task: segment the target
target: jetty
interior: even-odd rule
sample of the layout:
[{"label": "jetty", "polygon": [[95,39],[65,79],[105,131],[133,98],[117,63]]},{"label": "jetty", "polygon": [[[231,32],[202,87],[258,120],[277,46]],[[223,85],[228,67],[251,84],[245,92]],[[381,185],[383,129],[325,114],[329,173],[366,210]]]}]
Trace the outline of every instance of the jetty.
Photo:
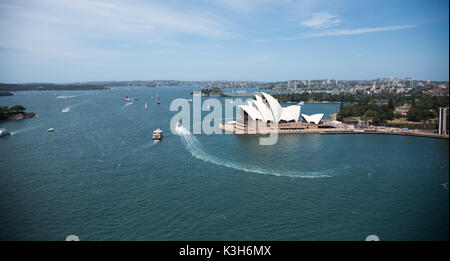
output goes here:
[{"label": "jetty", "polygon": [[219,129],[231,133],[238,135],[262,135],[271,133],[286,134],[372,134],[395,135],[415,136],[432,138],[449,139],[449,135],[441,135],[436,133],[419,130],[409,130],[379,126],[359,128],[353,125],[344,124],[334,125],[328,122],[318,124],[314,124],[300,121],[298,122],[284,123],[261,126],[248,126],[236,121],[219,124]]}]

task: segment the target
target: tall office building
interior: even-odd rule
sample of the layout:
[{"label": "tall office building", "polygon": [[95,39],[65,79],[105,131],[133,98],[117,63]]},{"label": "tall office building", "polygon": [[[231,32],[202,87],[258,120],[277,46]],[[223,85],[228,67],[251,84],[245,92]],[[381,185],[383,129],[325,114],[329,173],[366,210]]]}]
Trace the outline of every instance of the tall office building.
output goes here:
[{"label": "tall office building", "polygon": [[440,107],[439,110],[439,131],[438,129],[439,134],[443,134],[448,135],[449,133],[448,129],[449,115],[449,108],[447,107]]}]

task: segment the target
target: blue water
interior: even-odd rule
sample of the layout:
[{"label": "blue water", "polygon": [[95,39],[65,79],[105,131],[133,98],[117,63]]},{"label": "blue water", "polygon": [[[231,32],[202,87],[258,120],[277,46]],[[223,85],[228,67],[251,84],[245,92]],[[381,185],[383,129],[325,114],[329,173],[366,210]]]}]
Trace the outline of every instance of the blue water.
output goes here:
[{"label": "blue water", "polygon": [[[291,134],[279,135],[278,142],[272,146],[259,146],[259,136],[211,135],[193,135],[184,129],[174,134],[169,131],[170,118],[176,113],[169,110],[170,102],[176,98],[188,98],[193,88],[167,87],[154,88],[136,87],[123,87],[102,91],[63,91],[17,92],[11,97],[0,97],[0,106],[24,105],[30,111],[37,113],[40,117],[18,121],[1,122],[0,127],[9,129],[14,135],[0,140],[0,240],[64,240],[68,234],[78,235],[81,240],[363,240],[369,235],[377,235],[382,240],[449,240],[449,145],[448,140],[401,136],[375,135],[299,135]],[[339,104],[306,104],[302,109],[302,113],[310,114],[324,112],[328,115],[339,110]],[[163,141],[155,144],[151,139],[152,131],[159,127],[165,132]],[[125,95],[141,99],[131,104],[121,99]],[[161,97],[161,104],[156,106],[155,99],[157,91]],[[57,131],[48,134],[47,129],[52,127]],[[148,102],[148,111],[143,107]]]}]

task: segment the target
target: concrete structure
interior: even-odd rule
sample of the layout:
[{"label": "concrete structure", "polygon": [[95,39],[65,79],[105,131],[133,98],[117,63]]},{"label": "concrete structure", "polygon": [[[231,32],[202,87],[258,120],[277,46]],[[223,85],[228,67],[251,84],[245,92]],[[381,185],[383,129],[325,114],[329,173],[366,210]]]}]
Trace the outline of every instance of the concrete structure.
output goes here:
[{"label": "concrete structure", "polygon": [[449,133],[449,128],[448,124],[449,120],[449,108],[447,107],[440,107],[439,110],[439,126],[438,133],[441,135],[448,135]]},{"label": "concrete structure", "polygon": [[238,134],[261,134],[275,131],[289,133],[287,132],[302,130],[309,130],[321,128],[334,128],[332,124],[318,126],[324,114],[304,115],[304,117],[307,122],[300,122],[300,118],[301,106],[295,105],[286,107],[282,107],[277,100],[267,93],[259,92],[255,94],[255,99],[248,101],[247,105],[243,105],[237,106],[240,110],[236,121],[223,124],[223,129]]}]

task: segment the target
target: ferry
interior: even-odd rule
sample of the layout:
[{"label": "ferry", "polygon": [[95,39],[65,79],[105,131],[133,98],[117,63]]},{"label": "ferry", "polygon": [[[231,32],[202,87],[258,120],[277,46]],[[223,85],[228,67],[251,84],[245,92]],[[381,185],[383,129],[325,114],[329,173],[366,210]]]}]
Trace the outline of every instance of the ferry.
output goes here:
[{"label": "ferry", "polygon": [[156,140],[161,140],[162,138],[162,130],[160,128],[156,128],[158,129],[154,130],[153,134],[153,138],[151,139]]},{"label": "ferry", "polygon": [[123,98],[123,100],[128,101],[135,102],[133,101],[138,101],[138,99],[136,98],[134,98],[126,96]]},{"label": "ferry", "polygon": [[0,137],[10,136],[11,134],[10,132],[3,128],[1,128],[0,131]]}]

